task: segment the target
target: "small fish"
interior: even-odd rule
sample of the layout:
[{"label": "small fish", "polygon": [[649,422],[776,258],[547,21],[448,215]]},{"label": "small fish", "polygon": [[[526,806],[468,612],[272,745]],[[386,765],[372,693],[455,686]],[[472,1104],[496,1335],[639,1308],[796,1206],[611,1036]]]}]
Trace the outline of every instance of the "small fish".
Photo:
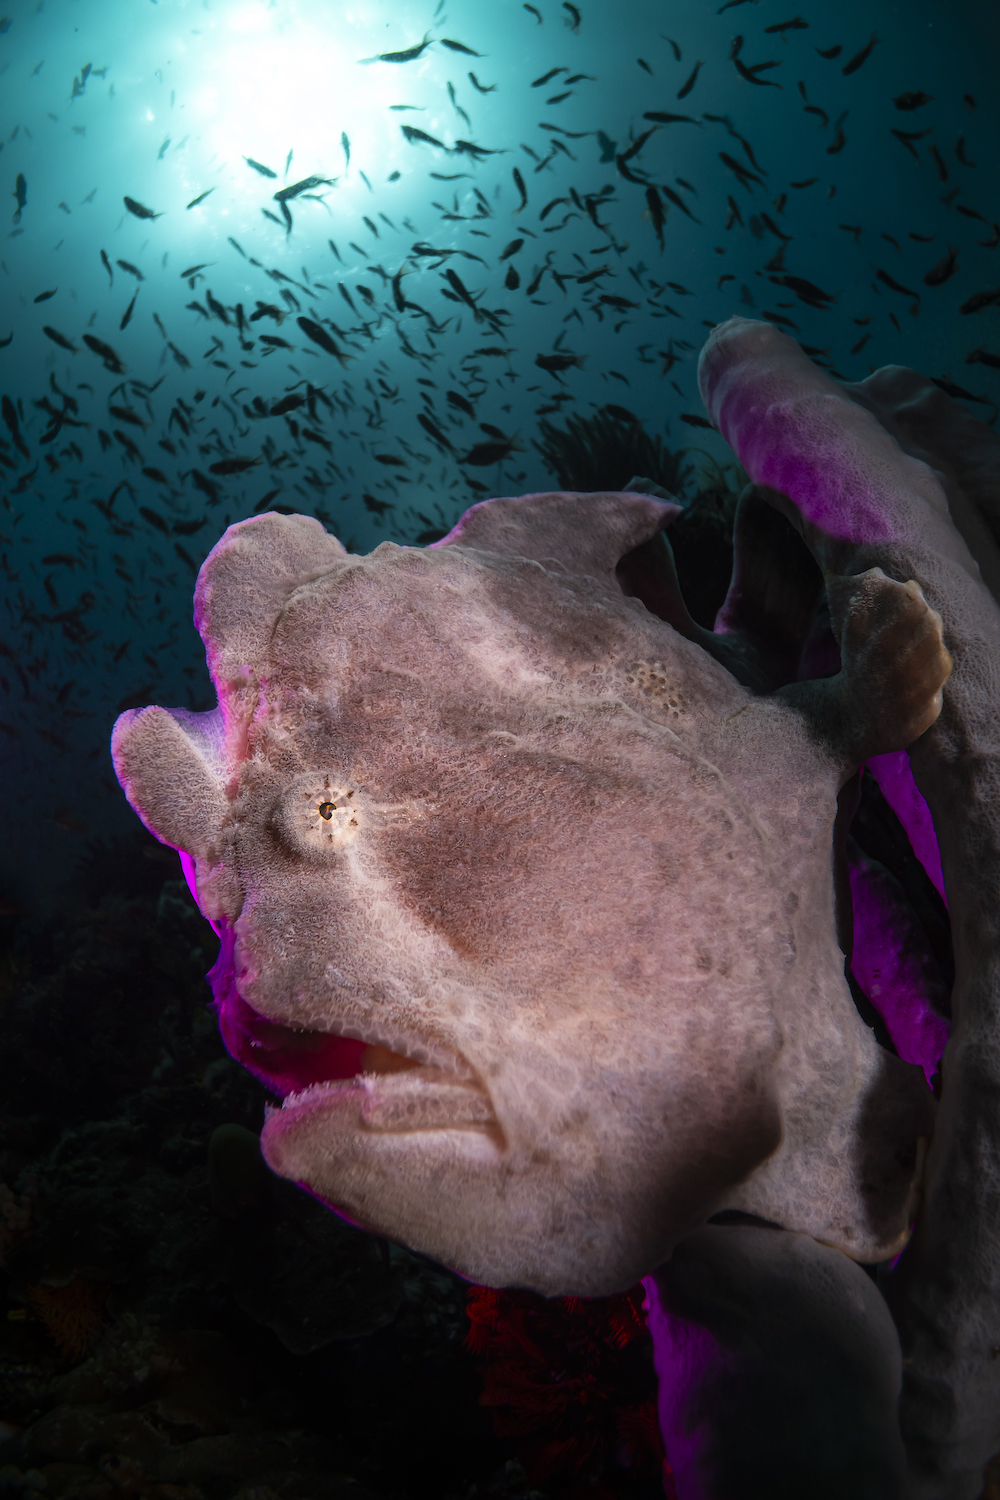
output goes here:
[{"label": "small fish", "polygon": [[868,44],[852,57],[842,69],[842,75],[849,76],[860,68],[870,55],[878,41],[877,35],[874,31]]},{"label": "small fish", "polygon": [[744,167],[730,155],[725,152],[718,152],[719,158],[723,164],[736,174],[743,187],[748,187],[748,180],[753,181],[764,187],[763,179],[757,176]]},{"label": "small fish", "polygon": [[731,45],[729,57],[740,74],[746,81],[761,86],[775,86],[781,88],[774,80],[759,78],[758,74],[781,64],[777,61],[770,61],[750,66],[746,65],[740,60],[739,55],[743,42],[743,36],[737,36]]},{"label": "small fish", "polygon": [[712,423],[700,415],[694,414],[680,413],[680,420],[689,426],[711,430],[714,430]]},{"label": "small fish", "polygon": [[963,95],[963,101],[970,109],[977,109],[977,102],[974,96],[973,97],[970,92]]},{"label": "small fish", "polygon": [[838,44],[826,49],[814,49],[821,57],[827,60],[831,60],[839,56],[843,50],[842,44]]},{"label": "small fish", "polygon": [[559,377],[563,371],[573,368],[582,369],[587,356],[576,355],[567,353],[555,353],[551,354],[538,354],[534,360],[535,365],[544,370]]},{"label": "small fish", "polygon": [[434,442],[450,451],[454,451],[451,442],[436,424],[422,412],[417,414],[417,420]]},{"label": "small fish", "polygon": [[925,275],[923,279],[925,286],[940,286],[950,279],[957,269],[957,262],[959,250],[948,245],[947,254],[938,261]]},{"label": "small fish", "polygon": [[525,2],[522,6],[523,8],[535,16],[538,25],[543,25],[543,20],[541,14],[536,7]]},{"label": "small fish", "polygon": [[978,348],[971,351],[966,357],[965,362],[970,364],[981,363],[990,368],[1000,370],[1000,355],[982,348]]},{"label": "small fish", "polygon": [[140,269],[131,263],[121,259],[117,259],[117,264],[120,268],[132,275],[140,282],[145,279],[143,274]]},{"label": "small fish", "polygon": [[923,138],[932,132],[930,128],[920,132],[906,132],[895,129],[890,129],[890,134],[901,142],[915,159],[919,159],[919,155],[912,143]]},{"label": "small fish", "polygon": [[693,70],[688,78],[677,94],[677,99],[682,99],[689,95],[693,89],[697,80],[700,70],[704,64],[702,61],[698,61],[695,65]]},{"label": "small fish", "polygon": [[442,141],[414,127],[403,125],[401,131],[408,143],[413,144],[419,142],[430,144],[441,149],[447,149]]},{"label": "small fish", "polygon": [[[488,155],[497,154],[504,154],[506,148],[484,148],[463,139],[457,139],[452,149],[457,154],[468,155],[478,162]],[[554,146],[559,143],[553,142]]]},{"label": "small fish", "polygon": [[426,48],[431,45],[430,34],[426,33],[424,39],[421,43],[400,51],[383,53],[369,58],[358,60],[364,64],[379,62],[402,64],[418,59]]},{"label": "small fish", "polygon": [[257,514],[263,511],[266,506],[282,491],[278,488],[270,491],[255,505],[253,513]]},{"label": "small fish", "polygon": [[780,34],[783,36],[787,31],[795,29],[808,29],[810,24],[800,17],[797,17],[784,22],[773,24],[764,28],[764,34]]},{"label": "small fish", "polygon": [[199,272],[209,267],[212,263],[201,263],[188,268],[181,273],[181,279],[186,279],[195,275]]},{"label": "small fish", "polygon": [[487,94],[496,90],[498,86],[496,84],[487,86],[482,85],[479,81],[475,73],[470,71],[468,77],[474,88],[481,94]]},{"label": "small fish", "polygon": [[965,138],[961,137],[955,142],[954,153],[958,161],[967,167],[974,168],[976,164],[970,161],[967,157],[965,151]]},{"label": "small fish", "polygon": [[822,308],[834,301],[833,297],[811,282],[799,277],[787,274],[779,276],[772,275],[770,279],[772,283],[784,286],[793,292],[798,299],[808,305],[818,308]]},{"label": "small fish", "polygon": [[4,339],[0,339],[0,348],[5,348],[11,344],[13,336],[13,332]]},{"label": "small fish", "polygon": [[138,295],[138,287],[123,316],[119,326],[121,332],[125,329],[132,318],[134,308]]},{"label": "small fish", "polygon": [[475,410],[471,403],[463,396],[459,393],[454,391],[447,391],[446,398],[449,405],[457,409],[462,411],[470,417],[475,418],[476,414]]},{"label": "small fish", "polygon": [[661,250],[664,248],[664,236],[663,232],[666,219],[666,214],[655,186],[651,185],[646,188],[646,200],[649,213]]},{"label": "small fish", "polygon": [[517,290],[520,285],[520,276],[516,268],[512,265],[509,265],[504,282],[505,287],[509,290]]},{"label": "small fish", "polygon": [[15,182],[15,190],[12,196],[15,196],[17,206],[16,211],[13,217],[13,222],[18,225],[21,220],[22,211],[26,204],[26,181],[23,173],[18,173]]},{"label": "small fish", "polygon": [[931,377],[932,382],[950,396],[957,399],[965,400],[981,404],[996,405],[987,398],[973,394],[944,377]]},{"label": "small fish", "polygon": [[276,192],[273,196],[274,200],[279,202],[283,206],[286,201],[293,199],[303,193],[321,185],[333,185],[336,179],[326,179],[312,175]]},{"label": "small fish", "polygon": [[101,248],[100,255],[103,264],[109,275],[109,284],[113,286],[113,271],[108,257],[105,251]]},{"label": "small fish", "polygon": [[43,331],[48,338],[59,346],[71,352],[79,352],[77,348],[62,334],[57,330],[47,325],[43,325]]},{"label": "small fish", "polygon": [[522,175],[517,167],[512,168],[513,179],[519,193],[521,200],[517,208],[512,212],[518,213],[527,206],[528,201],[528,197],[524,181]]},{"label": "small fish", "polygon": [[120,374],[124,373],[126,368],[117,354],[111,347],[96,337],[89,334],[83,334],[83,342],[104,361],[105,368],[113,373]]},{"label": "small fish", "polygon": [[660,124],[683,123],[692,123],[700,125],[701,122],[696,120],[692,117],[688,116],[659,111],[645,112],[643,118]]},{"label": "small fish", "polygon": [[287,155],[284,171],[284,176],[287,177],[289,169],[294,153],[294,149],[290,149]]},{"label": "small fish", "polygon": [[897,109],[904,111],[911,111],[921,107],[932,101],[933,97],[919,91],[905,92],[893,98],[892,102]]},{"label": "small fish", "polygon": [[456,111],[465,122],[467,126],[471,129],[472,122],[466,111],[458,104],[456,92],[452,83],[448,80],[447,87],[447,91],[452,104]]},{"label": "small fish", "polygon": [[679,44],[674,40],[664,36],[661,38],[667,41],[672,49],[675,60],[679,63],[682,59],[682,53]]},{"label": "small fish", "polygon": [[405,468],[407,465],[405,460],[396,455],[390,454],[376,454],[374,458],[384,466]]},{"label": "small fish", "polygon": [[448,268],[444,273],[458,299],[465,303],[476,316],[477,322],[482,317],[475,301],[455,271]]},{"label": "small fish", "polygon": [[569,69],[563,66],[559,66],[552,69],[548,72],[532,82],[530,86],[536,88],[543,86],[549,82],[560,73],[568,73]]},{"label": "small fish", "polygon": [[142,220],[153,220],[163,215],[162,212],[158,213],[128,196],[123,196],[123,202],[128,212],[134,216]]},{"label": "small fish", "polygon": [[298,326],[309,339],[330,354],[336,357],[341,366],[345,366],[345,358],[342,352],[322,327],[311,319],[301,316],[296,319]]},{"label": "small fish", "polygon": [[215,191],[215,186],[202,193],[193,200],[192,200],[185,206],[189,210],[199,205],[206,200],[208,196]]},{"label": "small fish", "polygon": [[260,458],[233,457],[220,460],[209,466],[209,473],[224,477],[244,473],[249,469],[260,464]]},{"label": "small fish", "polygon": [[619,405],[613,404],[606,404],[604,410],[617,420],[630,424],[638,423],[640,420],[637,416],[627,409]]},{"label": "small fish", "polygon": [[947,182],[949,176],[947,167],[940,153],[935,145],[932,142],[929,147],[929,151],[934,162],[939,178],[942,183]]},{"label": "small fish", "polygon": [[274,416],[281,416],[306,404],[306,397],[297,393],[291,393],[281,399],[271,407],[269,415]]},{"label": "small fish", "polygon": [[473,466],[484,467],[503,462],[514,450],[514,441],[510,439],[504,439],[499,441],[477,443],[465,456],[459,459],[460,463]]},{"label": "small fish", "polygon": [[195,534],[207,524],[207,518],[203,517],[202,519],[186,521],[178,520],[174,521],[171,529],[174,534],[189,536]]},{"label": "small fish", "polygon": [[483,55],[466,46],[460,42],[444,38],[440,38],[441,45],[454,52],[472,56],[479,58]]},{"label": "small fish", "polygon": [[345,157],[345,171],[349,168],[351,149],[350,140],[346,133],[342,130],[341,139],[341,144]]},{"label": "small fish", "polygon": [[[168,524],[159,514],[147,507],[139,506],[139,513],[147,522],[165,535],[170,535],[170,528]],[[166,476],[156,481],[155,476],[160,475],[160,470],[143,468],[142,472],[147,477],[152,478],[157,482],[167,483]]]},{"label": "small fish", "polygon": [[653,71],[649,64],[643,58],[637,58],[637,64],[641,67],[653,77]]},{"label": "small fish", "polygon": [[267,178],[274,179],[277,177],[277,173],[268,167],[251,158],[244,156],[244,161],[259,174]]},{"label": "small fish", "polygon": [[1000,304],[1000,288],[993,291],[984,291],[973,294],[959,307],[959,312],[965,316],[982,310],[988,307]]},{"label": "small fish", "polygon": [[163,142],[159,150],[157,160],[162,160],[165,153],[169,147],[172,140],[168,137]]},{"label": "small fish", "polygon": [[886,272],[881,269],[876,269],[876,278],[891,289],[908,296],[915,298],[919,301],[919,294],[907,288],[899,283]]},{"label": "small fish", "polygon": [[33,302],[36,304],[49,300],[56,294],[58,288],[49,290],[43,292],[34,297]]},{"label": "small fish", "polygon": [[25,457],[29,456],[29,452],[19,431],[18,416],[14,404],[8,396],[4,395],[0,403],[3,419],[16,445]]}]

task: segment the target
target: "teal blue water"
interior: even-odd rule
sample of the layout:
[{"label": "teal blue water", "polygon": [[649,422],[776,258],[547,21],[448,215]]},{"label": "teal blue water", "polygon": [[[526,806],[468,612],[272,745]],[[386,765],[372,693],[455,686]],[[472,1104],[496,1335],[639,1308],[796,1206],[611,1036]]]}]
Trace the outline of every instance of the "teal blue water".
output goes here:
[{"label": "teal blue water", "polygon": [[202,652],[190,622],[194,571],[227,524],[276,504],[316,515],[353,550],[429,538],[481,497],[550,487],[535,441],[539,422],[620,405],[669,443],[727,455],[719,437],[682,418],[703,416],[693,372],[707,328],[735,313],[776,319],[837,376],[858,380],[883,363],[907,363],[984,399],[970,409],[991,421],[1000,392],[998,307],[962,312],[973,294],[1000,286],[996,57],[999,27],[988,6],[944,0],[803,7],[766,0],[722,7],[689,0],[410,3],[261,0],[41,0],[10,5],[0,21],[0,352],[0,387],[14,421],[0,426],[0,551],[4,573],[0,715],[10,833],[3,858],[11,893],[55,887],[87,839],[125,827],[130,816],[112,777],[106,743],[118,708],[144,702],[209,706]]}]

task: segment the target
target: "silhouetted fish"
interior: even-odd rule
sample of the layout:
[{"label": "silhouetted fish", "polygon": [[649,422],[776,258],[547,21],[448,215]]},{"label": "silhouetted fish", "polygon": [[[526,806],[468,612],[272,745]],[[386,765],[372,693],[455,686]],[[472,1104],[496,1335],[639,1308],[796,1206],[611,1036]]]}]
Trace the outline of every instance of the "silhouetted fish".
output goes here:
[{"label": "silhouetted fish", "polygon": [[125,206],[129,213],[138,218],[144,220],[152,220],[162,216],[162,212],[158,213],[128,196],[122,197]]}]

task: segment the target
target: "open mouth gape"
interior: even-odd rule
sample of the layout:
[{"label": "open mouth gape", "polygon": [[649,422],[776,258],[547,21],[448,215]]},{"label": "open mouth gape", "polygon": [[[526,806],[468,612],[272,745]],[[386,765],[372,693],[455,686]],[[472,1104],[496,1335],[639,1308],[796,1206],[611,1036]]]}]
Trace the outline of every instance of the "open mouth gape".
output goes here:
[{"label": "open mouth gape", "polygon": [[412,1046],[413,1055],[392,1049],[376,1037],[360,1038],[286,1026],[258,1013],[240,996],[226,998],[222,1018],[224,1039],[232,1056],[282,1099],[282,1110],[323,1105],[340,1106],[348,1124],[366,1131],[389,1132],[442,1129],[471,1129],[490,1134],[499,1146],[502,1138],[487,1092],[469,1064],[459,1055],[431,1058],[440,1049]]}]

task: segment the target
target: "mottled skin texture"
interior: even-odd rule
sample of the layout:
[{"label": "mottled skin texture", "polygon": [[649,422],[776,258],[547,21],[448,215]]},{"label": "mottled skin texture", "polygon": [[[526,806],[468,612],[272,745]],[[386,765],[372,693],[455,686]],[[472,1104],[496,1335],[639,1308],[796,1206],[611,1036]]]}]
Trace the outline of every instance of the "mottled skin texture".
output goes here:
[{"label": "mottled skin texture", "polygon": [[[756,493],[789,519],[823,569],[854,576],[876,566],[898,581],[914,578],[940,618],[955,667],[944,688],[941,717],[909,748],[914,777],[934,816],[950,910],[956,963],[951,1036],[943,1059],[941,1096],[914,1238],[884,1287],[903,1345],[901,1426],[908,1456],[905,1477],[872,1473],[873,1494],[923,1500],[973,1500],[981,1491],[983,1465],[1000,1447],[1000,725],[1000,614],[995,597],[1000,589],[1000,438],[920,374],[894,366],[857,385],[838,387],[772,326],[736,318],[714,330],[702,354],[699,376],[705,407],[757,486]],[[714,1365],[732,1345],[717,1290],[740,1261],[744,1296],[756,1284],[761,1347],[767,1346],[766,1324],[780,1314],[767,1255],[784,1264],[780,1236],[756,1247],[753,1270],[721,1228],[709,1228],[700,1305],[689,1272],[677,1263],[677,1302],[671,1302],[672,1262],[658,1273],[661,1298],[684,1314],[661,1320],[660,1363],[700,1339],[706,1374],[690,1373],[680,1405],[664,1411],[665,1435],[683,1433],[689,1415],[704,1408]],[[710,1480],[694,1461],[685,1498],[748,1493],[734,1487],[745,1474],[744,1452],[720,1439],[726,1419],[706,1436],[700,1452],[713,1455]],[[818,1494],[815,1471],[790,1461],[783,1477],[796,1493]],[[895,1360],[891,1339],[882,1343],[883,1374]],[[743,1374],[756,1367],[744,1344]],[[816,1347],[818,1323],[801,1347]]]},{"label": "mottled skin texture", "polygon": [[837,789],[866,752],[898,748],[935,717],[948,664],[936,619],[914,589],[872,575],[836,586],[845,668],[838,677],[757,698],[701,649],[621,591],[614,566],[675,513],[646,495],[534,495],[476,506],[443,545],[422,551],[385,544],[368,557],[350,557],[312,520],[267,516],[232,527],[202,568],[195,605],[219,691],[225,735],[153,708],[122,716],[113,743],[119,777],[149,827],[196,858],[199,899],[224,940],[213,979],[227,1042],[253,1063],[253,1014],[292,1029],[358,1037],[384,1059],[379,1067],[293,1092],[264,1128],[268,1162],[361,1221],[487,1282],[597,1295],[629,1286],[716,1209],[737,1205],[872,1260],[902,1247],[932,1101],[920,1073],[879,1050],[852,1005],[834,935],[829,844]]},{"label": "mottled skin texture", "polygon": [[[866,415],[848,476],[819,525],[810,511],[824,454],[803,489],[793,474],[754,470],[757,437],[739,402],[775,360],[800,359],[783,388],[820,379],[833,455],[857,408],[769,326],[732,321],[705,351],[705,403],[759,485],[741,508],[734,585],[717,634],[698,630],[684,609],[659,532],[677,511],[643,494],[534,495],[476,505],[444,542],[424,551],[385,544],[367,557],[352,557],[313,520],[267,515],[231,528],[201,569],[195,604],[221,706],[206,716],[152,708],[123,715],[112,742],[119,779],[147,827],[184,853],[223,946],[212,978],[227,1046],[284,1097],[261,1139],[268,1162],[353,1218],[487,1282],[593,1295],[623,1289],[654,1268],[667,1299],[675,1245],[740,1244],[733,1230],[701,1226],[720,1210],[743,1211],[784,1228],[759,1232],[834,1256],[844,1285],[904,1246],[935,1108],[921,1072],[879,1049],[851,1001],[835,934],[831,844],[838,791],[865,758],[928,742],[949,673],[953,595],[981,588],[932,475],[919,463],[904,471],[903,542],[894,550],[901,449]],[[816,600],[784,564],[788,540],[768,525],[772,504],[791,519],[822,566],[843,668],[827,679],[794,683],[791,668]],[[900,1351],[883,1327],[855,1354],[883,1395]],[[878,1472],[896,1473],[898,1438],[881,1404]],[[725,1346],[712,1296],[692,1324]],[[811,448],[813,414],[774,441]],[[761,1266],[768,1317],[775,1284],[765,1251],[740,1263]],[[666,1421],[684,1421],[683,1383]],[[726,335],[758,342],[743,357]],[[871,466],[887,483],[871,500]]]}]

